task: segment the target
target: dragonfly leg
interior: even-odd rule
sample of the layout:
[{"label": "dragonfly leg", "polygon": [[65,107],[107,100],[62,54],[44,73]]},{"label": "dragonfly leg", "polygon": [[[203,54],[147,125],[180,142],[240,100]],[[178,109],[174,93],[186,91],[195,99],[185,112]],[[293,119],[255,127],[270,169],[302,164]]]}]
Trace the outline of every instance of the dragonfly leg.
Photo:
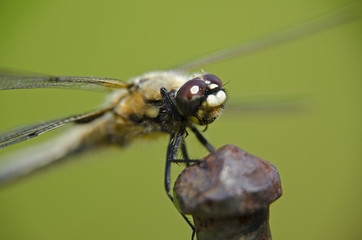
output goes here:
[{"label": "dragonfly leg", "polygon": [[[173,197],[170,192],[171,182],[171,163],[174,161],[178,151],[178,149],[183,140],[183,136],[185,132],[185,130],[183,127],[175,136],[175,133],[171,133],[170,136],[170,140],[168,145],[166,162],[165,173],[165,188],[167,195],[172,202],[174,201]],[[195,228],[193,224],[186,216],[186,215],[180,212],[180,213],[184,219],[191,228],[192,229],[192,233],[191,240],[193,240],[195,235]],[[187,157],[187,153],[185,153],[186,155]]]},{"label": "dragonfly leg", "polygon": [[183,157],[183,159],[186,164],[186,166],[189,166],[190,164],[190,159],[188,155],[186,147],[185,138],[182,138],[181,149]]},{"label": "dragonfly leg", "polygon": [[172,163],[176,163],[176,164],[180,163],[184,163],[187,165],[185,166],[190,166],[191,163],[199,163],[203,160],[195,159],[190,159],[188,155],[185,143],[185,138],[182,138],[182,142],[181,145],[180,145],[183,157],[182,159],[174,159],[173,158]]},{"label": "dragonfly leg", "polygon": [[191,159],[187,160],[183,159],[175,159],[171,161],[173,162],[171,163],[177,163],[175,164],[180,163],[185,163],[190,165],[190,163],[200,163],[203,161],[199,159]]},{"label": "dragonfly leg", "polygon": [[196,127],[192,126],[190,126],[190,128],[194,133],[199,141],[209,152],[213,152],[215,150],[214,148],[206,139],[198,130]]},{"label": "dragonfly leg", "polygon": [[176,106],[175,104],[169,95],[166,89],[165,88],[161,88],[160,91],[162,98],[163,101],[166,107],[166,109],[169,115],[171,116],[177,121],[181,123],[182,123],[182,117],[178,111]]}]

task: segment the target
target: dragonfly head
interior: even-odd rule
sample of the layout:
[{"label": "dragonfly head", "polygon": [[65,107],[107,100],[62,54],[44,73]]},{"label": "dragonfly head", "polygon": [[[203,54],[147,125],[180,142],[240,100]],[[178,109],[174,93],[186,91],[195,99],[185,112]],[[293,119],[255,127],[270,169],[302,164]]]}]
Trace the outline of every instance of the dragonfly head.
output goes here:
[{"label": "dragonfly head", "polygon": [[194,122],[201,125],[206,125],[212,123],[220,114],[224,107],[224,103],[226,102],[226,94],[221,81],[218,77],[212,74],[204,74],[186,82],[177,92],[176,97],[176,104],[179,111],[182,115],[190,119]]}]

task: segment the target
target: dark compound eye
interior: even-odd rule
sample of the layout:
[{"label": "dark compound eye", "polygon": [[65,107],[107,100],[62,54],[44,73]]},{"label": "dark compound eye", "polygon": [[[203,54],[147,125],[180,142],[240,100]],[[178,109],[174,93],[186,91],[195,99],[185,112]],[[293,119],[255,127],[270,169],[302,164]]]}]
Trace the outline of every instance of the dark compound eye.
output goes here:
[{"label": "dark compound eye", "polygon": [[203,95],[207,85],[206,84],[205,82],[198,78],[196,78],[186,82],[179,90],[178,92],[178,96],[180,93],[182,97],[186,99],[192,99],[193,97]]},{"label": "dark compound eye", "polygon": [[204,96],[207,85],[203,80],[199,78],[195,78],[186,82],[178,91],[176,95],[176,104],[179,111],[185,116],[191,116],[195,115],[201,103]]},{"label": "dark compound eye", "polygon": [[216,76],[212,74],[204,74],[203,77],[206,83],[206,84],[210,85],[211,84],[215,84],[219,87],[223,87],[221,86],[223,85],[221,80]]}]

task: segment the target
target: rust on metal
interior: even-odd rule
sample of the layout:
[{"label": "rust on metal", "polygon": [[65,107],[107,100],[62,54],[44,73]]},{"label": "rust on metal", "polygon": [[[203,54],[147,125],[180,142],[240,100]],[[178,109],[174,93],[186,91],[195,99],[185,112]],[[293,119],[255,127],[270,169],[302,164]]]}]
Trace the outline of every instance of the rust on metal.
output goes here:
[{"label": "rust on metal", "polygon": [[232,145],[225,145],[204,158],[202,162],[188,167],[181,173],[176,181],[174,188],[174,202],[179,211],[183,213],[192,215],[194,220],[198,240],[227,239],[242,239],[246,240],[267,239],[271,239],[269,227],[269,205],[274,201],[280,197],[282,193],[281,184],[278,172],[274,165],[239,148]]}]

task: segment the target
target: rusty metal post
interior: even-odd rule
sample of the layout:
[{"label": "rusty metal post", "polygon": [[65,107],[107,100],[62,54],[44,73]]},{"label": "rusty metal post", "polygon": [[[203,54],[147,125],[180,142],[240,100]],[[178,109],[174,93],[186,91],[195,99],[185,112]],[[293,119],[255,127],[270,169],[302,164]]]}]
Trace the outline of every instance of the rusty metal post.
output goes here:
[{"label": "rusty metal post", "polygon": [[179,211],[183,213],[192,215],[196,229],[197,240],[218,240],[222,239],[233,240],[264,240],[271,239],[269,224],[269,205],[281,196],[282,192],[279,175],[276,168],[271,164],[232,145],[226,145],[213,152],[203,159],[201,163],[187,167],[177,178],[174,188],[174,202]]}]

